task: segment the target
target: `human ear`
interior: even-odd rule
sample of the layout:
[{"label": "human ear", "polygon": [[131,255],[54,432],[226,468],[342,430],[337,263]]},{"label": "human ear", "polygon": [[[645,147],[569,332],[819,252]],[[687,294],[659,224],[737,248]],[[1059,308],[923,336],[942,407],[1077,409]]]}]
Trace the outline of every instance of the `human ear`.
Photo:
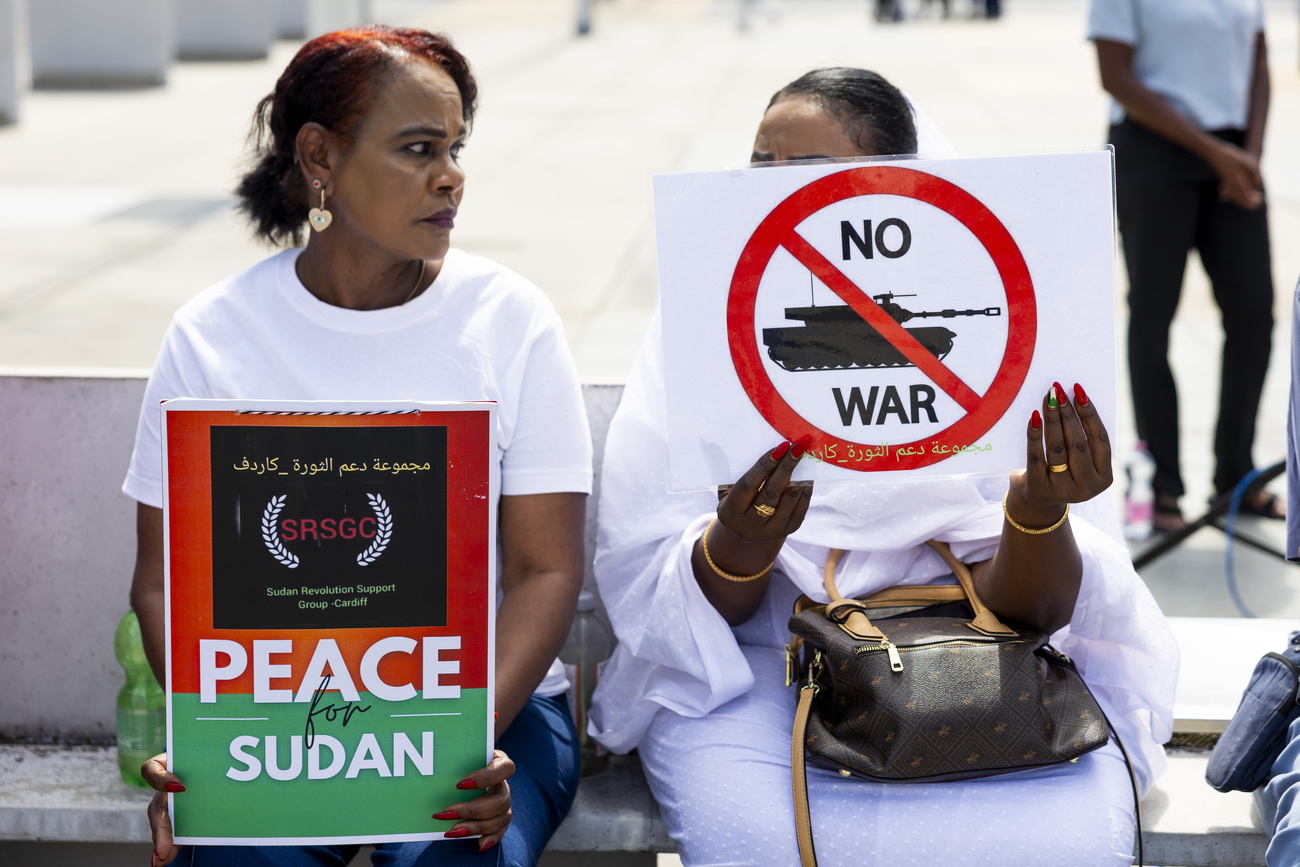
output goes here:
[{"label": "human ear", "polygon": [[295,152],[300,170],[307,185],[311,187],[313,181],[318,180],[327,188],[335,162],[334,143],[335,136],[321,124],[314,122],[308,122],[301,127],[296,137]]}]

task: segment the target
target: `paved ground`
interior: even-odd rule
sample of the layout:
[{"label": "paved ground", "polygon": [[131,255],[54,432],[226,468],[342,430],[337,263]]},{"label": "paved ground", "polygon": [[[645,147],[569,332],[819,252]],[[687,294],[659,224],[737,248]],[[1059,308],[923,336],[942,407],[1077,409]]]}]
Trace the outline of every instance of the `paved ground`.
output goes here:
[{"label": "paved ground", "polygon": [[[619,380],[625,375],[655,300],[649,176],[659,170],[715,168],[745,160],[766,99],[783,83],[816,65],[848,64],[874,67],[908,90],[963,152],[973,154],[1090,145],[1103,140],[1106,107],[1084,31],[1084,0],[1015,0],[1001,21],[923,19],[899,26],[873,25],[861,0],[768,0],[755,4],[748,31],[738,29],[739,0],[608,0],[596,3],[594,34],[582,40],[573,35],[574,0],[376,0],[379,17],[448,31],[477,65],[483,96],[479,121],[464,160],[470,183],[455,241],[516,268],[546,288],[561,311],[582,373],[589,380]],[[0,133],[0,365],[148,366],[171,311],[199,289],[267,254],[229,208],[252,106],[269,88],[297,44],[282,41],[265,62],[178,63],[166,87],[127,91],[43,91],[26,95],[22,122]],[[1274,346],[1287,347],[1290,292],[1300,267],[1300,161],[1285,159],[1300,143],[1300,85],[1295,8],[1288,0],[1269,0],[1274,98],[1264,169],[1270,184],[1279,319]],[[1193,265],[1175,334],[1173,353],[1182,385],[1189,509],[1209,494],[1209,440],[1217,382],[1218,319],[1202,273]],[[1223,613],[1223,540],[1211,530],[1147,573],[1171,614]],[[1241,555],[1245,596],[1257,611],[1300,613],[1292,574],[1248,553]],[[1256,454],[1262,464],[1283,456],[1287,377],[1286,352],[1277,351],[1269,377]],[[1116,430],[1121,444],[1132,440],[1126,408]]]},{"label": "paved ground", "polygon": [[[621,380],[638,345],[656,294],[648,176],[658,170],[714,168],[744,161],[767,97],[788,80],[816,65],[872,66],[909,91],[964,153],[975,154],[1100,144],[1107,111],[1084,28],[1084,0],[1011,0],[1001,21],[925,19],[894,27],[870,23],[865,0],[766,0],[757,4],[747,32],[737,29],[739,0],[611,0],[596,3],[595,31],[585,40],[573,36],[573,0],[375,0],[378,18],[448,31],[476,65],[483,92],[479,121],[464,160],[470,183],[455,241],[516,268],[546,288],[561,311],[583,375],[593,381]],[[179,63],[166,87],[128,91],[42,91],[25,96],[22,122],[0,132],[0,365],[142,367],[150,364],[171,311],[199,289],[267,255],[228,208],[252,109],[297,46],[284,41],[265,62]],[[1279,321],[1255,458],[1269,464],[1284,454],[1290,298],[1300,267],[1300,82],[1295,5],[1289,0],[1267,0],[1274,98],[1264,168],[1270,187]],[[1217,382],[1218,318],[1199,268],[1191,268],[1172,350],[1182,386],[1190,506],[1209,493],[1209,440]],[[1144,573],[1169,614],[1230,615],[1222,535],[1208,530]],[[1259,614],[1300,615],[1300,572],[1243,550],[1235,561],[1243,597]],[[1126,411],[1115,433],[1125,446],[1133,439]],[[1280,541],[1278,526],[1253,528]]]}]

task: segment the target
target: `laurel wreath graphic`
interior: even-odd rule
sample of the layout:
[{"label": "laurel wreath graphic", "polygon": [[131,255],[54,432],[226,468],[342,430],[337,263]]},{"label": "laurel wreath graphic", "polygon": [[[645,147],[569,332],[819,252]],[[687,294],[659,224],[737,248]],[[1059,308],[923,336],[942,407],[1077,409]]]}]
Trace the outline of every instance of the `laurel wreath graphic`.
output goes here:
[{"label": "laurel wreath graphic", "polygon": [[268,550],[275,559],[283,565],[290,569],[297,568],[299,564],[299,558],[286,548],[280,538],[278,530],[278,517],[284,506],[288,495],[272,496],[262,515],[262,537]]},{"label": "laurel wreath graphic", "polygon": [[377,531],[373,543],[357,556],[357,563],[361,566],[369,565],[379,558],[388,545],[391,539],[393,522],[390,508],[381,495],[375,494],[367,494],[366,496],[377,518]]}]

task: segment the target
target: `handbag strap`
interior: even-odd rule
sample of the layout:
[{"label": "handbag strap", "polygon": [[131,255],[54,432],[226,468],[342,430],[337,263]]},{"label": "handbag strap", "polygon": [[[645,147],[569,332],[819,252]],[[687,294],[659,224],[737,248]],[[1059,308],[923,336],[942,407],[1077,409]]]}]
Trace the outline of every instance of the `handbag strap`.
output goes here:
[{"label": "handbag strap", "polygon": [[[870,622],[861,603],[844,598],[837,589],[834,578],[835,569],[844,552],[842,549],[831,549],[824,568],[823,579],[824,587],[829,599],[826,609],[827,615],[851,635],[857,638],[884,641],[885,635]],[[836,612],[845,608],[849,609],[847,615]]]},{"label": "handbag strap", "polygon": [[[839,593],[835,582],[834,573],[844,552],[840,549],[832,549],[828,556],[823,575],[824,587],[830,601],[826,608],[827,616],[841,624],[843,629],[857,638],[883,641],[885,637],[882,631],[870,622],[861,603],[856,600],[846,599]],[[992,636],[1012,636],[1018,634],[1008,627],[985,605],[976,592],[972,575],[968,567],[952,554],[946,543],[930,540],[927,544],[940,555],[952,570],[968,600],[974,613],[970,626],[980,633]],[[847,615],[835,613],[840,609],[849,608]]]},{"label": "handbag strap", "polygon": [[802,867],[817,867],[807,790],[807,782],[804,745],[807,724],[816,687],[811,682],[800,688],[795,716],[791,748],[792,766],[792,787],[798,848]]},{"label": "handbag strap", "polygon": [[1015,631],[1008,627],[985,605],[976,592],[972,575],[967,565],[954,556],[947,544],[936,540],[928,540],[927,545],[937,552],[952,570],[967,596],[975,615],[972,620],[972,628],[987,635],[1015,635]]}]

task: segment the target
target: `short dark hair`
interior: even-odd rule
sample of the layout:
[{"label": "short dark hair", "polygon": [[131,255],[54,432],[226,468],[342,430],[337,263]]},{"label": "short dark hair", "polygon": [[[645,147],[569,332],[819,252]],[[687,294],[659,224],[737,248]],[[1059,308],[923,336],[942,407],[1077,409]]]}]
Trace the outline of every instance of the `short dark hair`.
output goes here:
[{"label": "short dark hair", "polygon": [[254,142],[253,166],[242,178],[236,190],[240,208],[253,223],[257,234],[274,244],[300,244],[304,222],[310,208],[296,163],[296,138],[304,123],[315,122],[350,139],[368,109],[386,74],[405,58],[422,59],[449,73],[460,93],[464,122],[472,125],[478,88],[467,61],[446,36],[422,30],[374,25],[323,35],[304,44],[281,75],[272,93],[257,103],[250,139]]},{"label": "short dark hair", "polygon": [[841,123],[847,136],[866,153],[882,155],[915,154],[917,150],[917,135],[911,107],[901,91],[880,75],[868,70],[843,67],[833,67],[810,71],[784,87],[771,98],[768,108],[785,98],[798,95],[812,97]]}]

